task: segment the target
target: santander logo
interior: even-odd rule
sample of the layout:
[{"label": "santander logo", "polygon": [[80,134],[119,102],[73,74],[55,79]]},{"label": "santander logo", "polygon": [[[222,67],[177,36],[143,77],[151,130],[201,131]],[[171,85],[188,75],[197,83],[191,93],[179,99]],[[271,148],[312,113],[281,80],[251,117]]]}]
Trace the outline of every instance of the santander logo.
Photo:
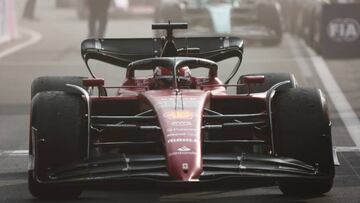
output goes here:
[{"label": "santander logo", "polygon": [[165,118],[176,120],[174,119],[189,119],[189,120],[193,118],[193,113],[190,111],[168,111],[170,112],[166,112],[164,115]]}]

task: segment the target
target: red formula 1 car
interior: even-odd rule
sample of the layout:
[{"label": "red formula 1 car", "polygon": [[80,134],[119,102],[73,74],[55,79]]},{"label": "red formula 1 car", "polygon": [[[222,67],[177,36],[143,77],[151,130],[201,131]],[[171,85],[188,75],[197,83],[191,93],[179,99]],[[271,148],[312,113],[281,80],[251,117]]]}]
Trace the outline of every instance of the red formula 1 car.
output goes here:
[{"label": "red formula 1 car", "polygon": [[[173,38],[173,29],[187,28],[187,24],[177,23],[153,24],[153,29],[167,29],[167,36],[163,38],[147,39],[87,39],[82,44],[82,57],[94,78],[70,77],[40,77],[33,82],[30,140],[29,189],[34,196],[40,198],[74,198],[79,196],[85,185],[100,183],[122,183],[126,181],[144,180],[152,183],[161,182],[178,185],[195,185],[204,183],[223,182],[232,187],[244,187],[245,182],[261,183],[270,181],[278,185],[285,194],[320,194],[328,192],[332,187],[334,172],[330,124],[326,100],[320,90],[298,88],[293,74],[268,73],[244,75],[240,77],[237,84],[228,84],[238,70],[243,56],[243,40],[233,37],[187,38]],[[108,89],[113,87],[105,87],[103,79],[96,78],[91,72],[88,62],[91,58],[126,68],[127,72],[124,83],[118,87],[117,95],[107,95]],[[224,84],[217,76],[218,62],[235,56],[239,61]],[[191,69],[202,68],[208,70],[207,77],[196,77],[191,75]],[[152,70],[155,74],[150,77],[137,77],[135,73],[143,70]],[[228,94],[227,88],[236,88],[236,94]]]}]

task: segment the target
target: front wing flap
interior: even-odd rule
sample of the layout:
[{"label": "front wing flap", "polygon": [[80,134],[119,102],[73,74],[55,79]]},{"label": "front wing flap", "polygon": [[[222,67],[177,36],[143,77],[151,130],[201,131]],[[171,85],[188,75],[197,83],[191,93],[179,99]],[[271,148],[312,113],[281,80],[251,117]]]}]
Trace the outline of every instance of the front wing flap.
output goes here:
[{"label": "front wing flap", "polygon": [[[270,155],[244,154],[209,154],[203,155],[203,172],[198,182],[206,182],[237,178],[242,179],[271,179],[275,180],[284,179],[316,179],[320,180],[327,177],[320,173],[317,168],[295,159],[284,157],[277,157]],[[127,156],[124,154],[120,157],[93,161],[70,165],[65,167],[55,169],[48,171],[48,180],[41,181],[44,183],[71,183],[115,181],[138,179],[149,180],[159,182],[179,182],[168,175],[166,163],[166,158],[162,155],[139,155]]]}]

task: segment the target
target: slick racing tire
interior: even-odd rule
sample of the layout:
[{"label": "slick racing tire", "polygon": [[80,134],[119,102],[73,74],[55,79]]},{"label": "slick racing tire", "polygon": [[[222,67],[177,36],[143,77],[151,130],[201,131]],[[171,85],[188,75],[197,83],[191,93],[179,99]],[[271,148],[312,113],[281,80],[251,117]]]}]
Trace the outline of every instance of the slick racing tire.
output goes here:
[{"label": "slick racing tire", "polygon": [[81,193],[82,189],[76,187],[60,185],[56,183],[47,184],[43,182],[50,181],[49,176],[51,171],[63,166],[81,161],[86,154],[86,124],[85,120],[86,106],[81,96],[76,94],[72,94],[61,91],[48,91],[38,93],[32,100],[31,122],[32,132],[30,136],[30,147],[29,151],[32,158],[32,166],[29,171],[28,182],[29,189],[32,195],[40,199],[70,199],[78,197]]},{"label": "slick racing tire", "polygon": [[78,91],[67,86],[65,85],[67,84],[71,84],[76,85],[80,87],[83,87],[82,79],[86,78],[85,77],[71,76],[42,76],[44,77],[39,77],[35,79],[32,83],[31,88],[31,98],[33,98],[37,93],[45,91],[62,91],[74,93],[80,94],[79,93]]},{"label": "slick racing tire", "polygon": [[278,156],[294,158],[314,167],[317,168],[318,174],[323,179],[313,180],[303,180],[299,179],[285,180],[279,182],[279,188],[285,195],[304,196],[313,196],[320,195],[327,192],[332,188],[334,175],[334,167],[332,149],[331,129],[326,100],[320,90],[316,89],[310,89],[294,88],[276,92],[273,102],[273,119],[275,147],[275,152]]},{"label": "slick racing tire", "polygon": [[237,84],[244,84],[244,77],[247,76],[252,76],[261,75],[265,76],[265,83],[261,84],[251,84],[249,87],[245,86],[238,86],[237,89],[237,94],[247,94],[250,88],[250,93],[257,93],[264,92],[268,90],[273,86],[280,82],[287,81],[288,79],[291,83],[282,86],[277,89],[279,90],[291,88],[296,88],[297,86],[297,82],[295,77],[293,74],[285,73],[260,73],[258,74],[248,74],[240,76],[238,80]]},{"label": "slick racing tire", "polygon": [[264,2],[259,4],[257,9],[258,11],[258,17],[259,23],[265,26],[274,32],[275,32],[275,37],[271,39],[266,39],[261,42],[265,46],[274,46],[280,44],[282,40],[283,31],[282,28],[281,15],[275,3]]}]

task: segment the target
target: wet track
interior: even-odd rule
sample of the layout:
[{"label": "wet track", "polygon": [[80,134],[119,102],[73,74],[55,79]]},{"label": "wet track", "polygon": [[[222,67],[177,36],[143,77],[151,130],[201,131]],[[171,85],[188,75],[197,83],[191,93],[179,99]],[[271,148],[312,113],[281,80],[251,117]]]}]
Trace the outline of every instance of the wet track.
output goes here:
[{"label": "wet track", "polygon": [[[335,186],[329,193],[319,197],[289,197],[283,196],[276,186],[272,187],[252,188],[237,190],[222,189],[221,187],[211,191],[153,190],[142,189],[134,190],[128,190],[113,188],[104,190],[93,188],[85,190],[80,200],[74,202],[191,202],[360,202],[360,153],[355,143],[359,144],[357,136],[360,112],[360,60],[323,60],[306,47],[303,42],[286,34],[283,42],[280,46],[266,48],[258,46],[246,47],[243,64],[239,73],[232,82],[235,83],[240,74],[259,72],[290,72],[295,74],[301,86],[321,88],[328,96],[331,105],[331,113],[333,128],[333,145],[339,147],[338,158],[341,165],[336,167]],[[39,5],[41,12],[39,16],[40,22],[21,22],[20,39],[12,44],[0,44],[0,91],[1,95],[0,104],[0,202],[32,202],[37,201],[28,193],[26,177],[27,159],[26,153],[28,142],[27,138],[29,122],[28,117],[30,98],[30,89],[31,81],[38,76],[49,75],[88,75],[80,57],[80,42],[86,35],[86,22],[77,20],[74,12],[70,10],[55,10],[52,5],[44,3]],[[151,19],[136,18],[110,22],[107,37],[151,37],[152,33],[150,29]],[[106,85],[114,85],[119,84],[124,75],[121,70],[103,65],[98,71],[100,76],[111,79]],[[16,52],[4,55],[6,51],[30,41],[34,44],[20,49]],[[221,68],[220,76],[223,80],[231,70]],[[230,62],[224,62],[221,67],[226,67]]]}]

